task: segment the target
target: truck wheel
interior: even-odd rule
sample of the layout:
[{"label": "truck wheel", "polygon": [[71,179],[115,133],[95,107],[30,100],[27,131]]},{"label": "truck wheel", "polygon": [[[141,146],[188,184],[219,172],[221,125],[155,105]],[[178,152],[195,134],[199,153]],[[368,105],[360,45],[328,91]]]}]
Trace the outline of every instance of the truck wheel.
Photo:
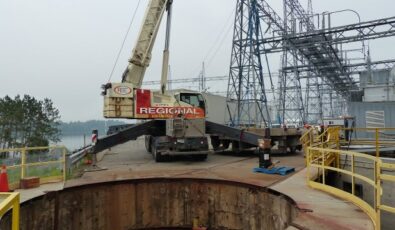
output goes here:
[{"label": "truck wheel", "polygon": [[231,151],[235,153],[239,153],[240,151],[240,143],[237,141],[232,141],[232,144]]},{"label": "truck wheel", "polygon": [[206,160],[208,155],[206,154],[201,154],[197,155],[194,155],[193,158],[198,161],[205,161]]},{"label": "truck wheel", "polygon": [[220,141],[218,136],[210,136],[211,141],[211,145],[212,145],[214,151],[217,151],[218,150],[220,145]]},{"label": "truck wheel", "polygon": [[145,146],[146,150],[148,153],[152,153],[152,137],[147,135],[146,137],[145,135]]},{"label": "truck wheel", "polygon": [[303,146],[301,145],[299,145],[295,148],[299,151],[301,151],[303,148]]},{"label": "truck wheel", "polygon": [[291,148],[290,146],[290,154],[295,154],[297,149],[297,147],[296,146],[292,146]]},{"label": "truck wheel", "polygon": [[163,162],[164,160],[164,158],[160,152],[159,153],[154,145],[152,148],[152,153],[154,158],[156,162]]},{"label": "truck wheel", "polygon": [[222,142],[223,150],[227,150],[228,149],[230,145],[230,141],[228,140],[222,140]]}]

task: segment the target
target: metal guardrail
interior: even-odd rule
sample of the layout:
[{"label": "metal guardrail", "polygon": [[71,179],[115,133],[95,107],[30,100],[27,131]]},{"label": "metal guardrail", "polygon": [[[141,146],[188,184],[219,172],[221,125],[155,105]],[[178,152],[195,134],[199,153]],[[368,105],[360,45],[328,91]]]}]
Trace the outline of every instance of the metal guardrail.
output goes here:
[{"label": "metal guardrail", "polygon": [[68,168],[69,168],[77,163],[83,159],[89,152],[93,150],[93,146],[91,145],[89,145],[74,152],[69,155],[68,156]]},{"label": "metal guardrail", "polygon": [[10,189],[15,189],[19,188],[19,180],[28,177],[35,176],[40,177],[40,184],[58,181],[66,181],[66,159],[67,149],[63,146],[51,146],[49,147],[32,147],[8,149],[0,149],[0,153],[5,153],[12,154],[14,158],[3,159],[3,164],[7,166],[9,181],[9,185]]},{"label": "metal guardrail", "polygon": [[[385,171],[391,171],[395,172],[395,164],[384,163],[380,157],[380,147],[389,145],[392,141],[384,140],[380,138],[380,133],[387,131],[395,131],[395,129],[353,129],[353,133],[355,130],[371,132],[374,137],[368,141],[359,139],[353,139],[344,140],[345,131],[349,131],[352,129],[346,129],[338,127],[332,127],[330,130],[326,130],[321,136],[313,137],[314,141],[307,140],[306,135],[304,139],[307,146],[305,149],[306,153],[307,169],[307,182],[310,187],[321,190],[334,195],[340,197],[353,203],[362,209],[371,219],[376,229],[381,229],[381,210],[395,214],[395,208],[382,203],[383,187],[383,181],[395,183],[395,176],[385,173]],[[351,177],[351,193],[347,192],[328,184],[326,176],[330,171]],[[355,195],[355,183],[356,179],[362,181],[371,187],[374,192],[373,203],[372,205]],[[350,151],[340,150],[340,146],[349,145],[352,143],[368,143],[372,145],[376,148],[376,156]],[[356,160],[364,160],[364,162],[370,162],[373,166],[373,176],[369,177],[356,172]],[[340,165],[340,157],[344,157],[350,161],[350,166],[348,170]]]},{"label": "metal guardrail", "polygon": [[12,210],[12,230],[19,230],[20,201],[20,197],[19,193],[0,193],[0,218],[2,218],[11,208]]},{"label": "metal guardrail", "polygon": [[80,167],[80,163],[89,153],[93,152],[94,145],[88,145],[88,146],[78,149],[67,155],[66,162],[66,166],[68,171],[68,175],[72,175],[73,174],[73,170]]}]

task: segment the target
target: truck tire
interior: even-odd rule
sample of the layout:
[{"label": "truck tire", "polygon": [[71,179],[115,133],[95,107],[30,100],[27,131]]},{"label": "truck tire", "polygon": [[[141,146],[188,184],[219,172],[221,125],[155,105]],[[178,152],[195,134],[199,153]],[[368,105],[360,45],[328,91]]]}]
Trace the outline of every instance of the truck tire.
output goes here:
[{"label": "truck tire", "polygon": [[163,155],[159,152],[158,152],[156,147],[154,146],[152,146],[152,153],[153,157],[156,162],[164,162],[164,160],[165,160]]},{"label": "truck tire", "polygon": [[230,141],[228,140],[222,140],[222,142],[223,150],[227,150],[228,149],[230,145]]},{"label": "truck tire", "polygon": [[299,145],[295,148],[299,151],[301,151],[303,148],[303,146],[301,145]]},{"label": "truck tire", "polygon": [[293,146],[289,147],[290,149],[290,154],[295,154],[297,150],[297,146]]},{"label": "truck tire", "polygon": [[148,153],[152,153],[152,137],[148,135],[146,136],[145,137],[145,146],[146,150]]},{"label": "truck tire", "polygon": [[220,140],[218,136],[210,136],[211,141],[211,145],[212,145],[214,151],[215,151],[219,150],[220,144]]},{"label": "truck tire", "polygon": [[240,143],[237,141],[232,141],[232,144],[231,151],[235,153],[240,153]]}]

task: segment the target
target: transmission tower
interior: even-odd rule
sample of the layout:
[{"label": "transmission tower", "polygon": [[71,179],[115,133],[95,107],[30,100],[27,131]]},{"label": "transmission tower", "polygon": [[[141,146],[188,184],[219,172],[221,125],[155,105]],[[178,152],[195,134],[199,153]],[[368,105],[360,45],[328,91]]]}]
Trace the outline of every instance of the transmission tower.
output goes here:
[{"label": "transmission tower", "polygon": [[205,64],[203,61],[202,65],[202,69],[199,75],[199,91],[202,92],[207,90],[206,83],[206,77]]},{"label": "transmission tower", "polygon": [[313,124],[315,124],[322,120],[323,116],[323,104],[322,99],[323,95],[321,83],[321,79],[313,72],[308,70],[307,75],[307,81],[306,79],[307,85],[305,95],[305,106],[306,122]]},{"label": "transmission tower", "polygon": [[312,17],[314,13],[313,10],[312,0],[308,0],[307,12],[310,18],[311,17]]},{"label": "transmission tower", "polygon": [[[301,77],[299,71],[297,70],[297,66],[302,65],[308,65],[303,58],[298,58],[298,50],[286,40],[285,40],[283,48],[282,61],[282,68],[279,87],[280,89],[279,110],[282,117],[282,123],[305,123],[305,111],[303,98],[301,84]],[[283,0],[284,10],[284,36],[293,36],[298,32],[297,21],[299,18],[293,0]]]},{"label": "transmission tower", "polygon": [[[310,123],[315,124],[322,120],[323,116],[322,90],[321,84],[321,80],[315,72],[311,69],[311,65],[307,73],[307,79],[306,81],[307,85],[307,89],[305,95],[305,105],[306,122]],[[312,0],[308,0],[307,15],[306,19],[310,26],[306,27],[308,32],[313,32],[315,28],[313,21],[314,15],[313,9]]]},{"label": "transmission tower", "polygon": [[259,49],[259,41],[262,41],[263,35],[256,0],[237,0],[234,27],[231,61],[230,66],[230,74],[228,83],[227,98],[227,103],[229,115],[228,120],[231,126],[258,127],[269,127],[271,121],[266,97],[261,56]]}]

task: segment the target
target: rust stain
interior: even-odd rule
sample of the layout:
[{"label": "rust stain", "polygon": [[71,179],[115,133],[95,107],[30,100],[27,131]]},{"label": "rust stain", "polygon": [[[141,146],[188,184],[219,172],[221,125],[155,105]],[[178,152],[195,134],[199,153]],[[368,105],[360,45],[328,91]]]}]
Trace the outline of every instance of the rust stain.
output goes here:
[{"label": "rust stain", "polygon": [[[56,191],[30,201],[22,205],[21,230],[50,229],[70,230],[79,229],[94,230],[131,229],[191,229],[193,219],[198,217],[201,224],[209,229],[264,229],[271,230],[284,229],[291,224],[298,211],[295,204],[290,198],[272,190],[258,186],[234,181],[192,178],[152,178],[148,179],[139,179],[102,183],[73,187],[60,191]],[[0,229],[9,230],[10,214],[0,220]],[[56,211],[52,207],[56,207]]]}]

